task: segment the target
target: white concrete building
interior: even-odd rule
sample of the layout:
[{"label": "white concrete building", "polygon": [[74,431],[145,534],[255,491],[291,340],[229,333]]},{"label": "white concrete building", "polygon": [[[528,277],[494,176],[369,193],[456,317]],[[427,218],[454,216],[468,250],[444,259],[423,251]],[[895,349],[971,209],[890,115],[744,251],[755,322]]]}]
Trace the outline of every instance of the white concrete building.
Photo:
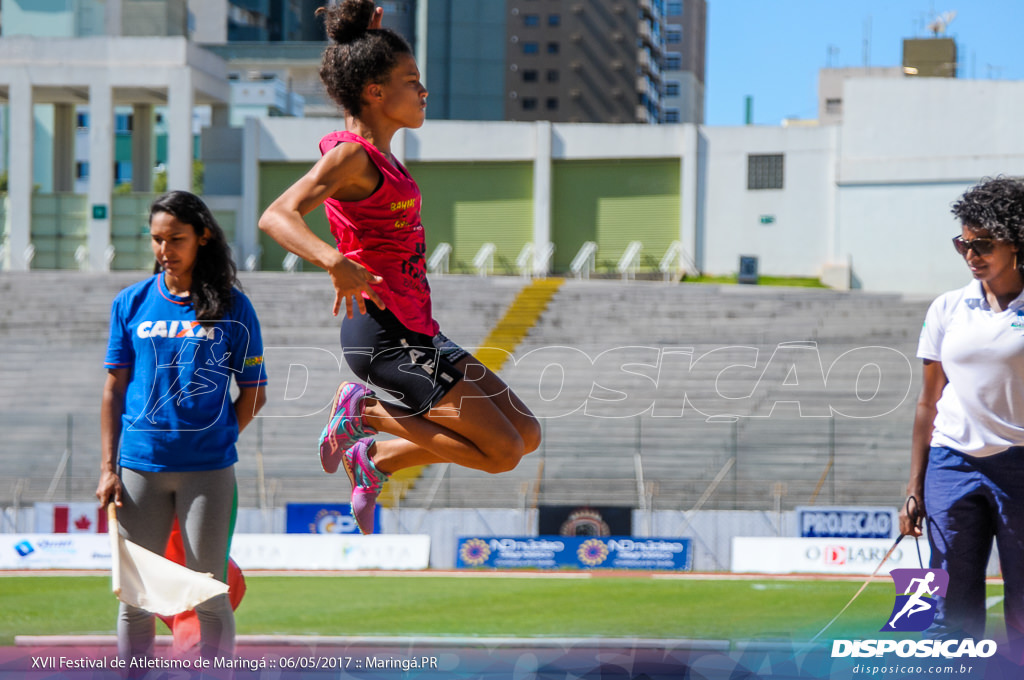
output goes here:
[{"label": "white concrete building", "polygon": [[[643,197],[643,183],[652,178],[671,183],[658,194],[659,245],[645,247],[645,258],[657,262],[670,238],[682,242],[685,268],[712,274],[736,273],[741,255],[757,257],[761,275],[820,276],[833,286],[932,294],[958,286],[967,274],[947,240],[958,230],[948,208],[967,187],[988,175],[1024,175],[1024,133],[1017,116],[1024,107],[1024,82],[933,78],[872,77],[841,79],[842,119],[833,125],[714,127],[691,124],[655,126],[438,121],[401,133],[394,144],[399,155],[437,178],[445,166],[503,164],[525,177],[525,194],[503,198],[530,203],[517,224],[515,249],[529,241],[539,254],[551,243],[564,263],[580,246],[562,227],[580,193],[586,193],[590,168],[606,177],[620,163],[631,194],[586,199],[618,211],[596,231],[628,227],[629,205]],[[316,140],[342,123],[337,119],[246,119],[243,129],[229,127],[230,86],[224,60],[182,38],[35,38],[15,36],[0,38],[0,96],[8,105],[4,134],[9,156],[9,187],[1,237],[4,269],[29,269],[33,243],[55,236],[40,220],[59,219],[73,227],[55,240],[81,255],[91,270],[109,270],[112,243],[134,247],[142,262],[146,256],[134,214],[120,233],[111,220],[113,174],[94,170],[113,165],[114,106],[133,107],[133,166],[151,168],[153,107],[166,106],[169,188],[189,188],[191,179],[193,109],[200,104],[213,106],[212,127],[204,130],[201,153],[207,169],[206,197],[229,221],[240,262],[260,263],[261,241],[255,222],[281,181],[300,174],[318,155]],[[89,106],[88,154],[91,171],[84,196],[74,194],[75,106]],[[38,183],[33,175],[41,152],[53,166],[52,183]],[[53,104],[52,127],[35,125],[34,105]],[[137,202],[149,197],[148,173],[137,173]],[[113,268],[135,267],[134,260],[122,259]],[[52,143],[36,144],[39,134],[52,136]],[[640,234],[646,218],[637,213],[636,230]],[[539,273],[550,266],[537,261]]]},{"label": "white concrete building", "polygon": [[[206,104],[215,108],[214,118],[226,120],[228,88],[224,61],[181,38],[39,38],[17,36],[0,39],[0,96],[9,108],[6,133],[9,141],[9,179],[3,262],[6,269],[28,270],[32,257],[34,137],[36,132],[34,104],[54,104],[53,143],[53,193],[73,191],[76,123],[75,106],[89,106],[89,163],[92,168],[113,168],[114,158],[114,107],[120,104],[134,109],[133,165],[140,168],[152,167],[154,106],[166,106],[169,143],[167,166],[169,188],[191,189],[193,136],[192,123],[194,106]],[[83,252],[92,270],[106,270],[110,267],[112,172],[89,172]],[[152,189],[150,173],[135,173],[140,184],[134,189],[144,192]]]},{"label": "white concrete building", "polygon": [[[948,241],[959,229],[948,209],[967,187],[989,175],[1024,175],[1024,133],[1015,115],[1024,105],[1024,82],[942,79],[856,78],[843,81],[844,118],[840,125],[781,127],[715,127],[680,125],[670,134],[660,127],[519,123],[474,123],[432,122],[399,136],[398,145],[407,163],[525,161],[534,163],[534,243],[543,244],[555,230],[550,224],[554,202],[548,178],[560,162],[600,159],[677,159],[680,176],[678,234],[690,263],[710,275],[736,273],[741,255],[758,257],[761,275],[818,276],[833,286],[929,295],[961,285],[968,275]],[[242,201],[250,213],[241,223],[256,219],[255,207],[268,199],[258,194],[261,163],[312,163],[317,155],[315,139],[334,126],[325,122],[271,119],[251,122],[246,132],[244,171],[246,191]],[[258,250],[256,240],[239,244],[246,254]]]}]

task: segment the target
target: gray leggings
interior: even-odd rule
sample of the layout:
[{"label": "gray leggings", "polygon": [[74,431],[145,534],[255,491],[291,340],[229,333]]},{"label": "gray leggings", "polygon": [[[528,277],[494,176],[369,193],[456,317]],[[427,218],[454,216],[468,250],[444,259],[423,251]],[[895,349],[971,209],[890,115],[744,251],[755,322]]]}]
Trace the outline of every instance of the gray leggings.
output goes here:
[{"label": "gray leggings", "polygon": [[[237,507],[237,490],[233,465],[219,470],[188,472],[144,472],[121,468],[122,506],[117,513],[121,533],[125,538],[152,552],[163,555],[171,532],[174,516],[178,516],[187,567],[201,573],[205,572],[226,583],[228,556]],[[205,656],[232,656],[234,651],[235,621],[229,598],[226,594],[215,597],[195,608],[201,631],[201,653]],[[154,655],[155,616],[141,609],[120,603],[118,619],[118,650],[122,658]]]}]

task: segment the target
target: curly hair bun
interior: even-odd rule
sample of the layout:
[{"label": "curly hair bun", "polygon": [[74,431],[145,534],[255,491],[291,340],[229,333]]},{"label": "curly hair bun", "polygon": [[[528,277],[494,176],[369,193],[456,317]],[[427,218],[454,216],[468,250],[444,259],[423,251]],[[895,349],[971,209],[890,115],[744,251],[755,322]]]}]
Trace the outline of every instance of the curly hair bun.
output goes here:
[{"label": "curly hair bun", "polygon": [[367,31],[375,10],[374,0],[343,0],[342,2],[319,8],[316,14],[323,14],[325,18],[325,30],[329,39],[338,44],[350,43],[362,37]]}]

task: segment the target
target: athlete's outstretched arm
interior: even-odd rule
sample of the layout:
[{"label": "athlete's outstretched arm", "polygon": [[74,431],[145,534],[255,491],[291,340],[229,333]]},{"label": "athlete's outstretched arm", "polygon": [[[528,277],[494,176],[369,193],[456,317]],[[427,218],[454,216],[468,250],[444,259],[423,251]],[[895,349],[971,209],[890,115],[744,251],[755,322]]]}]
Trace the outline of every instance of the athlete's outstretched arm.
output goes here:
[{"label": "athlete's outstretched arm", "polygon": [[361,265],[347,258],[334,247],[317,236],[305,222],[303,217],[331,197],[346,200],[372,192],[376,184],[376,171],[365,152],[351,144],[341,144],[328,152],[301,178],[281,194],[265,211],[258,222],[259,228],[290,252],[327,271],[337,292],[332,312],[337,315],[344,300],[348,318],[353,316],[353,299],[361,314],[365,312],[364,294],[380,308],[385,308],[383,303],[370,284],[381,282],[381,278],[371,273]]}]

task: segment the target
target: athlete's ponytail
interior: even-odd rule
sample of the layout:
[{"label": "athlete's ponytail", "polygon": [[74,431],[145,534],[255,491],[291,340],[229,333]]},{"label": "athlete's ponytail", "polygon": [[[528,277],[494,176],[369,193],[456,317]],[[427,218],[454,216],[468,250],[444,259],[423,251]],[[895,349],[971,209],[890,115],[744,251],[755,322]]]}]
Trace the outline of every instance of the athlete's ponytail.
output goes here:
[{"label": "athlete's ponytail", "polygon": [[367,33],[375,8],[373,0],[349,0],[329,7],[321,7],[316,10],[317,16],[324,16],[325,30],[328,38],[339,45],[353,42]]},{"label": "athlete's ponytail", "polygon": [[362,92],[368,84],[385,82],[401,54],[411,54],[411,47],[401,36],[389,29],[368,29],[375,8],[373,0],[344,0],[340,3],[319,8],[316,14],[324,16],[326,33],[331,44],[324,50],[320,74],[328,94],[351,115],[358,116],[363,107]]},{"label": "athlete's ponytail", "polygon": [[[168,213],[183,223],[192,226],[197,236],[206,242],[199,247],[192,273],[190,295],[197,319],[205,326],[210,326],[212,322],[224,319],[233,305],[233,288],[238,286],[237,271],[223,230],[216,221],[208,207],[198,196],[186,191],[173,191],[156,198],[150,209],[150,222],[156,213]],[[156,262],[155,272],[163,271],[161,265]]]}]

